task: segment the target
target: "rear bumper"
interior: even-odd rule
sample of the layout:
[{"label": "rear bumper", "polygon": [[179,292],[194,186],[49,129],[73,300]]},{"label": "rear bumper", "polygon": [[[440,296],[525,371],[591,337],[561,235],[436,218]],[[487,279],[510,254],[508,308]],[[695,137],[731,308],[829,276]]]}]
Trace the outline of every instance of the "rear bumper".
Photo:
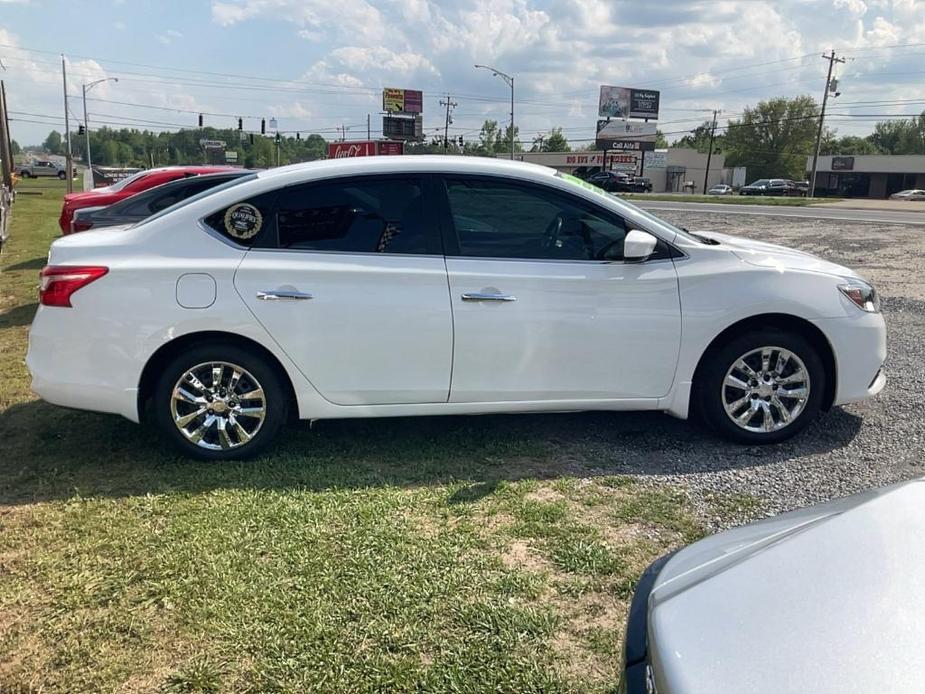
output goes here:
[{"label": "rear bumper", "polygon": [[[137,401],[137,373],[110,339],[91,339],[92,329],[88,326],[82,331],[73,322],[79,320],[79,314],[71,309],[53,308],[40,305],[30,331],[26,364],[32,376],[32,390],[39,397],[52,404],[73,408],[121,415],[135,422],[139,421]],[[82,335],[80,340],[73,339],[74,335]]]}]

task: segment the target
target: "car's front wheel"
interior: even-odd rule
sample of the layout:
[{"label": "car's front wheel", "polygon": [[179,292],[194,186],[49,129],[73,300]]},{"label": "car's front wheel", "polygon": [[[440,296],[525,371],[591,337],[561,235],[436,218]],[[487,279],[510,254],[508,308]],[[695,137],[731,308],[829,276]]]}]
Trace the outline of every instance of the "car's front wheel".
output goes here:
[{"label": "car's front wheel", "polygon": [[237,346],[216,344],[199,345],[173,358],[162,370],[155,387],[153,402],[155,423],[168,439],[186,455],[207,460],[242,459],[256,455],[270,444],[287,417],[288,401],[286,392],[275,369],[257,354]]},{"label": "car's front wheel", "polygon": [[63,172],[58,172],[57,177],[61,180],[65,180],[66,176],[66,173],[62,171]]},{"label": "car's front wheel", "polygon": [[725,437],[747,444],[775,443],[787,439],[803,430],[817,415],[822,405],[825,388],[825,369],[816,348],[801,335],[773,329],[766,329],[747,333],[730,341],[709,355],[696,384],[700,408],[708,424]]}]

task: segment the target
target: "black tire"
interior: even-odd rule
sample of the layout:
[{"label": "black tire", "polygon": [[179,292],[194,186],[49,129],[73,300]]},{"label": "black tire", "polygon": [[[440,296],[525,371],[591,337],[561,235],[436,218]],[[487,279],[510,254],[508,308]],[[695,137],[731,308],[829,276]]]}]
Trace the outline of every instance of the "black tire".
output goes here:
[{"label": "black tire", "polygon": [[66,173],[64,172],[58,172],[57,176],[59,180],[65,180],[66,178]]},{"label": "black tire", "polygon": [[[774,328],[767,328],[742,334],[710,352],[698,373],[693,402],[698,411],[691,414],[698,415],[715,431],[727,439],[746,444],[772,444],[791,438],[806,428],[818,414],[821,408],[826,388],[826,375],[822,359],[812,344],[801,335]],[[795,374],[799,371],[798,360],[802,363],[803,371],[808,374],[809,394],[803,401],[777,394],[799,387],[799,383],[784,385],[761,384],[761,373],[754,382],[758,384],[757,388],[746,390],[724,384],[728,370],[743,357],[764,347],[773,347],[788,351],[798,359],[788,361],[783,374]],[[727,412],[724,401],[746,403],[733,413],[744,418],[749,408],[758,405],[754,417],[741,426],[735,423]],[[743,426],[762,426],[766,417],[770,417],[774,429],[770,431],[752,431]],[[786,423],[776,402],[797,412],[790,422]],[[753,365],[758,366],[761,356],[757,354],[749,357]],[[760,388],[763,392],[772,391],[767,395],[754,394]],[[755,399],[768,401],[767,407],[760,402],[754,403]],[[772,369],[776,363],[776,358],[772,352]],[[732,375],[742,376],[745,372],[737,372]]]},{"label": "black tire", "polygon": [[[239,346],[210,342],[194,346],[170,360],[163,368],[157,379],[153,394],[153,421],[167,439],[186,456],[210,461],[239,460],[256,456],[270,445],[288,416],[288,394],[276,369],[255,352]],[[253,434],[248,440],[229,429],[230,448],[207,448],[203,446],[220,444],[217,421],[207,428],[201,445],[194,443],[182,433],[175,421],[172,407],[174,388],[185,374],[195,367],[221,361],[224,365],[222,382],[229,384],[230,375],[228,366],[236,367],[244,373],[239,382],[240,389],[255,393],[254,386],[262,389],[264,413],[262,421],[255,426],[256,417],[249,419],[241,413],[237,421]],[[180,401],[173,407],[186,409],[179,414],[186,414],[203,407],[218,406],[218,399],[211,403],[193,405]],[[200,427],[210,415],[209,410],[191,423],[187,430]],[[229,419],[226,412],[224,419],[233,428],[233,419]],[[201,384],[211,386],[211,382],[200,380]],[[193,387],[189,392],[195,395],[199,392]],[[251,400],[246,405],[253,408],[255,401]],[[243,401],[235,404],[240,407],[245,405]]]}]

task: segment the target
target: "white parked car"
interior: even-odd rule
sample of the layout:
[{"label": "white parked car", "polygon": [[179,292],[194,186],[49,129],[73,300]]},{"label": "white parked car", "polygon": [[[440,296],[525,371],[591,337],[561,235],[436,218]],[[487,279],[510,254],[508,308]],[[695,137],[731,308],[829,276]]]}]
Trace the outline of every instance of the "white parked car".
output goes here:
[{"label": "white parked car", "polygon": [[890,199],[896,200],[917,201],[925,201],[925,190],[921,189],[908,189],[890,195]]},{"label": "white parked car", "polygon": [[719,234],[690,234],[573,177],[539,166],[491,159],[429,156],[337,159],[269,170],[212,189],[130,227],[93,230],[55,240],[42,276],[40,307],[32,325],[27,359],[35,392],[50,403],[122,415],[136,422],[148,416],[186,453],[205,458],[241,458],[263,450],[289,416],[306,419],[579,410],[660,410],[683,418],[695,411],[731,439],[751,443],[778,442],[802,430],[821,409],[873,396],[884,386],[885,330],[875,290],[851,270],[799,251]]},{"label": "white parked car", "polygon": [[716,184],[710,188],[707,192],[708,195],[730,195],[734,194],[734,189],[730,186],[726,184]]}]

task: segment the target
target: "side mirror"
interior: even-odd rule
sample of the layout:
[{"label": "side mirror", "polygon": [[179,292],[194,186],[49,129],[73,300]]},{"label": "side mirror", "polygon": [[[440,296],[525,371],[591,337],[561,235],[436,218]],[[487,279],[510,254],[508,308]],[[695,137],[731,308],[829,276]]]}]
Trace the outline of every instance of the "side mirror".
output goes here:
[{"label": "side mirror", "polygon": [[658,241],[657,238],[647,232],[636,229],[628,231],[624,241],[624,248],[623,257],[626,262],[640,262],[644,261],[654,253]]}]

